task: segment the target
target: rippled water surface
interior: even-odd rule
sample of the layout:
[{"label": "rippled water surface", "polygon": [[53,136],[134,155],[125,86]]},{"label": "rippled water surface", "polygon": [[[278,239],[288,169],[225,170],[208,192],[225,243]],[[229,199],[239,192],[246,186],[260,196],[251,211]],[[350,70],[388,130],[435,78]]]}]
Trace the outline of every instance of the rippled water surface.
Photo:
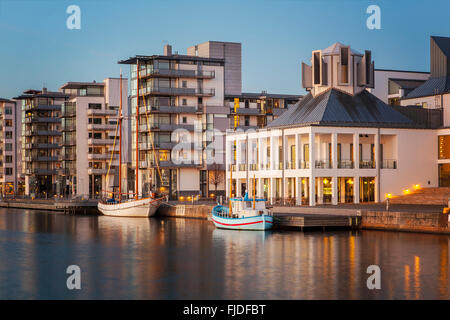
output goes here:
[{"label": "rippled water surface", "polygon": [[[449,236],[375,231],[349,231],[311,232],[279,231],[261,232],[217,230],[209,221],[182,219],[152,219],[85,216],[65,216],[59,214],[8,209],[0,209],[0,299],[252,299],[449,299]],[[77,264],[81,269],[81,291],[71,291],[66,288],[66,267]],[[381,290],[367,290],[367,266],[374,264],[381,267]]]}]

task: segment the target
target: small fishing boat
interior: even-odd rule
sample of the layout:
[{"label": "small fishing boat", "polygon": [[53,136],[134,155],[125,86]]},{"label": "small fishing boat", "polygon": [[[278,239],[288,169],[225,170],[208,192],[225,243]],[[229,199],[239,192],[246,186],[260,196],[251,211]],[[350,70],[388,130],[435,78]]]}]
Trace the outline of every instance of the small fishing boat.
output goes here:
[{"label": "small fishing boat", "polygon": [[269,209],[266,208],[265,203],[265,199],[249,199],[246,193],[244,198],[230,198],[230,208],[222,205],[216,205],[212,210],[212,221],[217,228],[240,230],[267,230],[272,228],[273,222],[273,217]]}]

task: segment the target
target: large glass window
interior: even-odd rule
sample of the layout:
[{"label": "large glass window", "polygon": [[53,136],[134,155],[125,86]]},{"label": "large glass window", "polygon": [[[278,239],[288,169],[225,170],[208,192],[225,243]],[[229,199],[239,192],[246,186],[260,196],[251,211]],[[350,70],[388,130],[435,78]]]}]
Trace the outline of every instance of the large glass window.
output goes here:
[{"label": "large glass window", "polygon": [[439,164],[438,169],[439,167],[439,187],[450,187],[450,164]]},{"label": "large glass window", "polygon": [[441,135],[443,136],[438,136],[438,158],[441,159],[450,159],[450,135]]}]

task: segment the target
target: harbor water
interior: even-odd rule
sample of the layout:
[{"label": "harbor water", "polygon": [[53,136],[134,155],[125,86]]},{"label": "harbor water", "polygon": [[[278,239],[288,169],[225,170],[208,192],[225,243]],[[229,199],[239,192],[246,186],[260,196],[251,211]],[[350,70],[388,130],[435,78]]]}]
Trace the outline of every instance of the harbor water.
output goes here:
[{"label": "harbor water", "polygon": [[[237,231],[216,229],[210,221],[194,219],[170,218],[122,218],[99,216],[75,216],[19,209],[0,209],[0,299],[448,299],[450,291],[449,248],[450,236],[380,231],[312,231],[308,232],[290,231]],[[81,271],[81,290],[67,289],[67,268],[71,265],[79,266]],[[380,266],[381,289],[369,290],[367,286],[367,268],[372,265]]]}]

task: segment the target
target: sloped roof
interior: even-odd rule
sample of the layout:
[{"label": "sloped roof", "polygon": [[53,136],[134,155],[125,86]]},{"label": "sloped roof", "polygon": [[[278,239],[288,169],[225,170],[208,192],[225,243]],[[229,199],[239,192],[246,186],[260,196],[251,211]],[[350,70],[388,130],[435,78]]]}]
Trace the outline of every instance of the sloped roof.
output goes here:
[{"label": "sloped roof", "polygon": [[450,92],[450,77],[446,76],[441,77],[436,77],[428,79],[426,82],[409,93],[406,97],[406,99],[421,97]]},{"label": "sloped roof", "polygon": [[414,89],[423,84],[426,80],[410,79],[403,79],[393,78],[389,78],[389,80],[395,83],[403,89]]},{"label": "sloped roof", "polygon": [[380,127],[422,127],[417,124],[379,99],[369,92],[365,90],[354,96],[348,94],[333,88],[314,98],[311,93],[307,95],[300,101],[296,104],[292,106],[278,118],[273,121],[267,126],[268,128],[287,127],[314,125],[339,126]]},{"label": "sloped roof", "polygon": [[444,54],[448,57],[450,57],[450,38],[448,37],[431,36],[431,37]]}]

